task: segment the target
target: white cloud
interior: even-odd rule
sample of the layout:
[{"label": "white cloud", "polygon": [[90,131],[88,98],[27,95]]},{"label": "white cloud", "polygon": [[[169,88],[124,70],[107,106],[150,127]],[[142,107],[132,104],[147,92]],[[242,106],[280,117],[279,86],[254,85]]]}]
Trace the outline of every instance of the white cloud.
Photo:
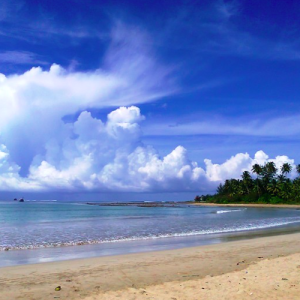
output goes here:
[{"label": "white cloud", "polygon": [[253,165],[257,163],[258,164],[263,165],[268,162],[274,162],[278,170],[279,171],[283,163],[289,163],[293,166],[293,171],[291,174],[291,178],[296,176],[295,168],[296,166],[294,160],[284,155],[280,156],[277,156],[273,159],[269,158],[269,156],[261,150],[260,150],[255,153],[254,158],[251,158],[248,153],[239,153],[229,159],[221,164],[213,164],[211,160],[205,159],[206,169],[206,174],[210,181],[225,181],[226,179],[235,178],[237,179],[240,178],[243,171],[251,171]]},{"label": "white cloud", "polygon": [[32,182],[26,178],[20,178],[19,173],[20,167],[12,161],[11,161],[9,153],[5,145],[1,144],[0,147],[0,190],[5,191],[15,190],[30,191],[32,190],[37,191],[40,189],[38,182]]},{"label": "white cloud", "polygon": [[[69,129],[64,124],[62,120],[65,116],[89,109],[100,109],[106,107],[116,107],[148,102],[170,94],[177,90],[176,84],[171,79],[171,70],[159,63],[145,42],[147,38],[142,32],[134,28],[117,26],[111,33],[111,42],[104,57],[102,67],[90,72],[69,71],[55,64],[48,71],[36,66],[25,73],[6,76],[0,73],[0,139],[9,149],[11,158],[22,167],[22,171],[27,169],[36,155],[44,153],[45,146],[54,139],[62,142],[69,134]],[[117,128],[121,132],[121,125]]]},{"label": "white cloud", "polygon": [[158,153],[153,147],[144,145],[142,141],[141,125],[144,119],[138,107],[133,106],[129,107],[121,107],[108,114],[107,123],[95,118],[87,111],[82,112],[75,123],[60,125],[63,133],[63,138],[59,135],[48,140],[45,146],[45,152],[35,156],[30,166],[29,173],[25,178],[19,175],[19,166],[11,160],[8,150],[3,144],[0,149],[0,190],[45,191],[98,191],[117,192],[121,191],[130,192],[212,192],[219,183],[229,178],[240,178],[241,173],[245,170],[250,170],[254,163],[264,164],[269,161],[274,161],[278,168],[285,162],[290,162],[294,167],[294,161],[286,156],[278,156],[272,160],[262,151],[258,151],[252,159],[248,153],[241,153],[237,154],[221,164],[214,164],[211,160],[205,159],[206,169],[199,167],[197,163],[189,160],[187,150],[180,145],[164,157],[160,157]]},{"label": "white cloud", "polygon": [[234,178],[239,178],[243,171],[248,170],[250,170],[252,165],[253,161],[249,155],[248,153],[240,153],[233,156],[228,160],[222,164],[213,164],[211,160],[205,158],[205,162],[207,171],[207,175],[211,181],[223,181],[227,179]]},{"label": "white cloud", "polygon": [[198,189],[199,180],[206,181],[205,172],[194,162],[188,161],[186,148],[179,146],[164,158],[160,158],[156,150],[152,147],[143,145],[141,141],[141,134],[140,123],[144,118],[141,114],[139,108],[133,106],[128,108],[122,107],[110,113],[106,124],[94,118],[87,112],[82,112],[78,119],[72,126],[68,125],[70,132],[75,134],[75,139],[72,134],[60,145],[55,139],[47,144],[47,150],[44,156],[36,157],[34,162],[31,166],[28,179],[46,188],[74,190],[82,189],[89,190],[120,191],[168,191],[193,190]]}]

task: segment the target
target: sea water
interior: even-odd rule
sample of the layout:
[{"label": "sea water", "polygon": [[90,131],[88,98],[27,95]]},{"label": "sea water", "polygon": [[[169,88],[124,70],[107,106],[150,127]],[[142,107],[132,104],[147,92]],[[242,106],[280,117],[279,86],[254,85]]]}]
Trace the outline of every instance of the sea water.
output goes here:
[{"label": "sea water", "polygon": [[210,207],[182,205],[171,207],[104,206],[90,205],[82,203],[67,203],[39,201],[29,201],[24,203],[14,202],[0,202],[0,266],[83,257],[175,248],[220,242],[225,236],[241,236],[241,233],[246,233],[291,228],[295,230],[300,230],[300,210],[295,209],[218,207]]}]

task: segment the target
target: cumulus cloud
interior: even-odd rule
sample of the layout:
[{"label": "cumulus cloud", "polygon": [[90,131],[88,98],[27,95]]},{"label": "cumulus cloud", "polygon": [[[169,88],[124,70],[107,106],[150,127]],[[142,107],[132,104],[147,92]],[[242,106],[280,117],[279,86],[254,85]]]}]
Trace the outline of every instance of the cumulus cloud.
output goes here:
[{"label": "cumulus cloud", "polygon": [[67,137],[69,133],[62,119],[66,116],[90,109],[100,109],[106,107],[117,107],[148,102],[173,93],[177,88],[171,73],[171,69],[159,63],[145,41],[148,37],[142,32],[136,29],[118,25],[112,30],[110,43],[101,65],[98,69],[89,72],[69,71],[54,63],[49,70],[44,70],[40,67],[34,67],[23,74],[18,74],[7,76],[0,74],[0,127],[1,141],[8,147],[12,159],[21,166],[21,170],[25,175],[35,155],[44,153],[45,145],[54,138],[61,140]]},{"label": "cumulus cloud", "polygon": [[39,182],[33,182],[25,178],[21,178],[19,174],[20,167],[11,160],[9,153],[5,145],[1,144],[0,147],[0,183],[1,187],[0,190],[4,191],[17,190],[28,191],[32,191],[32,190],[36,191],[40,190]]},{"label": "cumulus cloud", "polygon": [[243,171],[251,171],[253,165],[258,164],[263,165],[268,162],[274,162],[279,171],[281,167],[284,163],[289,163],[293,166],[293,171],[291,174],[292,177],[296,176],[295,168],[296,166],[294,160],[284,155],[277,156],[273,159],[269,157],[266,153],[261,150],[258,150],[252,159],[248,153],[239,153],[229,159],[221,164],[213,164],[211,160],[207,159],[204,160],[206,165],[206,174],[210,181],[218,181],[222,182],[227,179],[234,178],[239,179]]},{"label": "cumulus cloud", "polygon": [[67,124],[70,134],[69,138],[64,139],[63,143],[59,144],[57,140],[53,140],[47,144],[45,155],[36,157],[30,169],[27,179],[33,182],[38,182],[40,186],[47,188],[75,190],[129,191],[169,191],[194,190],[198,188],[200,179],[206,181],[205,172],[194,163],[188,159],[186,149],[179,146],[162,159],[153,147],[144,145],[141,140],[141,131],[140,124],[144,119],[138,107],[132,106],[130,107],[121,107],[108,115],[106,123],[92,117],[89,112],[82,112],[75,123],[71,125]]},{"label": "cumulus cloud", "polygon": [[59,135],[48,140],[43,154],[36,154],[30,166],[27,177],[21,177],[19,173],[20,167],[11,159],[8,149],[2,144],[0,148],[0,190],[48,191],[101,191],[114,192],[118,191],[135,192],[180,192],[185,191],[202,192],[213,191],[219,183],[229,178],[239,178],[243,170],[250,170],[254,163],[262,164],[273,160],[278,168],[285,162],[290,162],[294,167],[294,161],[286,156],[281,156],[271,159],[262,151],[258,151],[252,159],[248,153],[241,153],[237,154],[221,164],[214,164],[211,160],[205,159],[205,168],[199,167],[197,163],[192,161],[188,158],[187,150],[180,145],[163,158],[153,147],[145,145],[142,141],[142,132],[141,127],[144,117],[137,106],[121,107],[108,114],[106,123],[92,116],[90,112],[83,111],[74,123],[61,125],[61,129],[64,133],[64,139]]}]

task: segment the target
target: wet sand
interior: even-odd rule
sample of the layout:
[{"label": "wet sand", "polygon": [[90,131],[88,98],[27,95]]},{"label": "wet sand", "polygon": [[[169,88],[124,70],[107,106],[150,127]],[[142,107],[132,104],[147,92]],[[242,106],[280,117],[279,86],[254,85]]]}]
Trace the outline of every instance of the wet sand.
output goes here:
[{"label": "wet sand", "polygon": [[[1,290],[0,299],[24,299],[28,300],[49,299],[174,299],[208,299],[299,299],[300,257],[300,233],[285,235],[259,238],[183,249],[94,258],[2,268],[0,268],[0,286]],[[55,291],[56,286],[61,286],[61,291]]]}]

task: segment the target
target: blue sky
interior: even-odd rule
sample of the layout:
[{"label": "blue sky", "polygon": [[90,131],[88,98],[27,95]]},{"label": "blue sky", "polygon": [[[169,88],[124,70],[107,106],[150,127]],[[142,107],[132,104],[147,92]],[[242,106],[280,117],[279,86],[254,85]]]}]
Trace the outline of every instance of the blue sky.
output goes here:
[{"label": "blue sky", "polygon": [[[0,5],[0,73],[4,75],[0,88],[0,100],[2,104],[0,131],[2,166],[2,191],[38,192],[42,195],[57,192],[107,193],[120,192],[157,193],[183,193],[210,192],[227,176],[237,177],[239,173],[249,167],[260,149],[267,155],[261,162],[274,158],[279,164],[292,158],[299,163],[300,106],[298,77],[300,62],[299,17],[300,3],[296,1],[105,1],[78,0],[62,1],[4,1]],[[129,158],[139,148],[143,149],[143,162],[132,168],[127,158],[120,159],[120,153]],[[214,171],[209,171],[206,159],[212,160]],[[92,135],[94,125],[97,129],[103,135]],[[127,130],[122,137],[118,134],[121,127]],[[131,180],[123,181],[122,176],[132,176]],[[242,161],[235,157],[239,154],[245,155]],[[163,158],[173,153],[172,161]],[[62,184],[54,178],[65,178]],[[74,167],[79,165],[81,170],[74,171]],[[128,110],[118,110],[122,105]],[[112,118],[107,117],[115,110]],[[138,109],[129,109],[132,105]],[[117,166],[123,169],[117,172]]]}]

